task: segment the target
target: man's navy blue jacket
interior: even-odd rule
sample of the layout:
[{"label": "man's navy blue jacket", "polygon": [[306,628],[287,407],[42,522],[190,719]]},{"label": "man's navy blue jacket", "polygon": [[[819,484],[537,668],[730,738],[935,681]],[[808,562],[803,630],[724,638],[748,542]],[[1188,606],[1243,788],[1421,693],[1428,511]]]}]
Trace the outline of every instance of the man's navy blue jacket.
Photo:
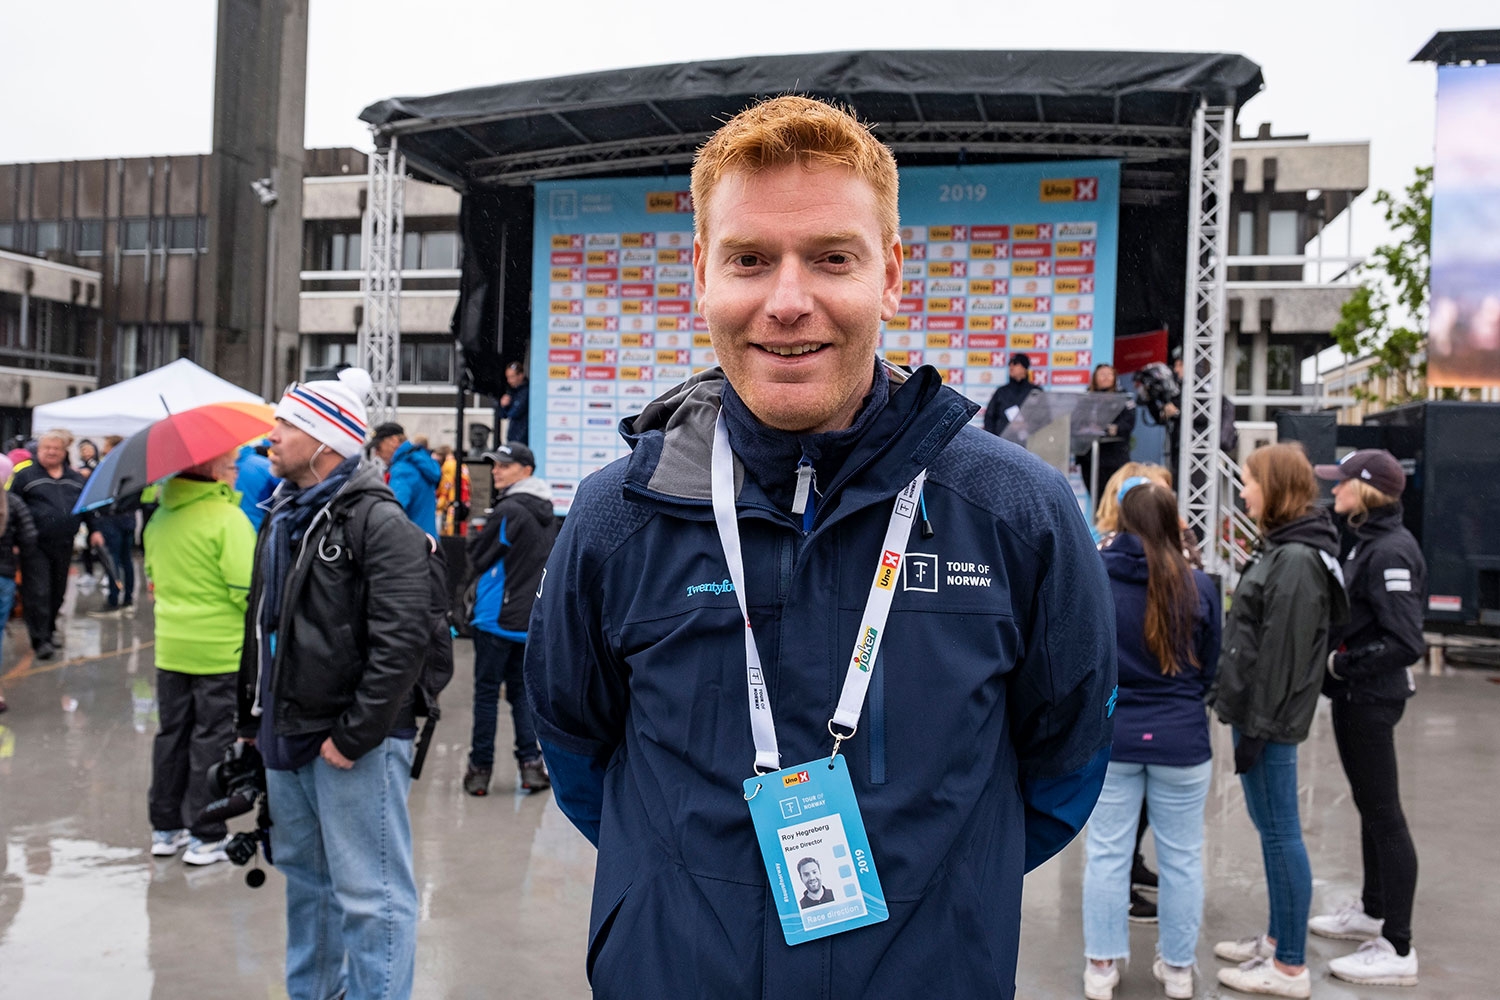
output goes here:
[{"label": "man's navy blue jacket", "polygon": [[560,807],[599,848],[587,962],[595,995],[602,998],[1012,997],[1023,873],[1063,847],[1086,821],[1102,783],[1111,735],[1109,704],[1115,683],[1114,616],[1105,575],[1071,491],[1061,476],[1024,450],[966,425],[976,408],[924,367],[897,386],[824,491],[811,527],[773,503],[735,461],[748,607],[766,674],[784,767],[829,755],[829,728],[895,495],[925,466],[924,504],[933,537],[914,528],[858,731],[843,747],[891,914],[886,922],[790,948],[784,941],[740,783],[753,773],[742,624],[710,506],[709,453],[725,382],[718,368],[702,373],[621,425],[635,451],[583,482],[548,566],[530,627],[525,679]]}]

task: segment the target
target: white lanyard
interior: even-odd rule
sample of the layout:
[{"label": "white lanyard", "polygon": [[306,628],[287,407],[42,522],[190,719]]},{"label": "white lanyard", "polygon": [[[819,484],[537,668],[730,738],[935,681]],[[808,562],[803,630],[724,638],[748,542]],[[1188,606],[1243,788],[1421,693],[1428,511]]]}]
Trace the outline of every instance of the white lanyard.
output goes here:
[{"label": "white lanyard", "polygon": [[[854,735],[883,635],[905,549],[918,508],[918,500],[926,475],[924,469],[895,499],[836,711],[829,723],[836,756],[840,742]],[[748,614],[742,552],[736,517],[733,458],[722,410],[716,424],[711,467],[712,505],[733,588],[744,619],[748,694],[752,733],[756,752],[755,769],[773,771],[781,767],[772,713],[761,663]],[[848,730],[847,734],[836,731],[835,726]]]}]

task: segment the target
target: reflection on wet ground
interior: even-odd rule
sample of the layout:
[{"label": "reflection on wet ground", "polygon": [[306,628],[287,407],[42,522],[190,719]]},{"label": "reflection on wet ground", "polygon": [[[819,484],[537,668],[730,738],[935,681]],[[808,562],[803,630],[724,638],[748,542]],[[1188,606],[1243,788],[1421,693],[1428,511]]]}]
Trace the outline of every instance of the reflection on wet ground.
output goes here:
[{"label": "reflection on wet ground", "polygon": [[[146,799],[155,713],[149,594],[135,616],[99,617],[101,596],[89,590],[68,597],[65,656],[50,663],[34,663],[18,620],[6,632],[0,684],[12,708],[0,718],[0,997],[281,997],[283,886],[272,868],[266,886],[251,891],[240,869],[224,864],[197,869],[149,856]],[[525,997],[530,1000],[587,998],[583,961],[594,852],[559,813],[549,795],[517,797],[513,777],[499,772],[489,798],[472,799],[461,792],[470,720],[471,653],[461,641],[458,670],[424,775],[411,795],[421,906],[416,997]],[[1403,792],[1422,864],[1415,923],[1423,986],[1417,991],[1352,987],[1327,977],[1326,962],[1353,946],[1312,938],[1308,953],[1318,997],[1495,996],[1483,947],[1500,921],[1500,895],[1492,890],[1500,863],[1494,791],[1500,784],[1500,688],[1484,673],[1469,671],[1440,678],[1424,677],[1399,730]],[[1232,772],[1224,728],[1215,727],[1216,773],[1207,811],[1206,908],[1200,951],[1199,997],[1214,997],[1212,942],[1261,930],[1266,912],[1259,849]],[[1076,997],[1083,963],[1080,914],[1082,847],[1077,843],[1027,879],[1018,997]],[[1301,756],[1303,822],[1315,877],[1315,910],[1359,890],[1359,845],[1356,819],[1333,747],[1325,703]],[[1161,996],[1149,970],[1155,928],[1132,926],[1134,956],[1115,995],[1120,1000]]]}]

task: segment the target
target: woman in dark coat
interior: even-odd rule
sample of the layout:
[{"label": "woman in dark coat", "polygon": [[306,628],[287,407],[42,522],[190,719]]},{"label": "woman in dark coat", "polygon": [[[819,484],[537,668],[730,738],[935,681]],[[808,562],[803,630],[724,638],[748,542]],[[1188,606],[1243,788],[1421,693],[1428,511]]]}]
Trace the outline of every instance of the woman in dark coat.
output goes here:
[{"label": "woman in dark coat", "polygon": [[[0,492],[0,635],[8,623],[14,606],[18,560],[32,557],[36,549],[37,537],[34,522],[24,501],[14,494]],[[11,464],[8,458],[0,457],[0,483],[11,477]],[[6,711],[8,704],[0,691],[0,712]]]},{"label": "woman in dark coat", "polygon": [[1364,985],[1417,985],[1417,955],[1411,943],[1411,920],[1417,873],[1417,857],[1400,800],[1394,730],[1416,685],[1410,667],[1426,653],[1422,627],[1426,592],[1426,568],[1419,544],[1403,524],[1401,498],[1406,476],[1395,456],[1383,450],[1360,450],[1337,465],[1316,467],[1318,477],[1334,481],[1335,512],[1344,517],[1358,539],[1343,565],[1350,606],[1349,624],[1333,630],[1322,691],[1332,699],[1332,723],[1338,751],[1360,819],[1363,862],[1363,897],[1334,912],[1310,919],[1309,930],[1323,937],[1364,942],[1354,954],[1331,960],[1330,971],[1338,978]]}]

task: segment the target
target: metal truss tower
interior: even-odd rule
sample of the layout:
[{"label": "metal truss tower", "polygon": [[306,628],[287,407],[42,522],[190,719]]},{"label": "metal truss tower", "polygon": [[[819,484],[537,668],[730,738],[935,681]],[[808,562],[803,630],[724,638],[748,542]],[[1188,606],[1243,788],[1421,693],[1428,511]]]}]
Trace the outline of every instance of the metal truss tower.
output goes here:
[{"label": "metal truss tower", "polygon": [[399,152],[397,137],[391,136],[387,148],[374,151],[369,157],[366,206],[362,222],[362,244],[364,248],[364,272],[361,282],[363,301],[363,321],[359,328],[358,349],[360,363],[370,373],[372,384],[368,423],[372,426],[396,418],[399,382],[401,274],[401,260],[404,226],[404,159]]},{"label": "metal truss tower", "polygon": [[1225,472],[1219,447],[1226,320],[1226,266],[1230,204],[1231,145],[1234,108],[1202,105],[1195,112],[1191,150],[1187,273],[1183,347],[1183,379],[1177,478],[1181,515],[1202,540],[1206,571],[1220,573],[1226,584],[1233,569],[1227,526],[1232,514],[1233,493],[1224,486]]}]

